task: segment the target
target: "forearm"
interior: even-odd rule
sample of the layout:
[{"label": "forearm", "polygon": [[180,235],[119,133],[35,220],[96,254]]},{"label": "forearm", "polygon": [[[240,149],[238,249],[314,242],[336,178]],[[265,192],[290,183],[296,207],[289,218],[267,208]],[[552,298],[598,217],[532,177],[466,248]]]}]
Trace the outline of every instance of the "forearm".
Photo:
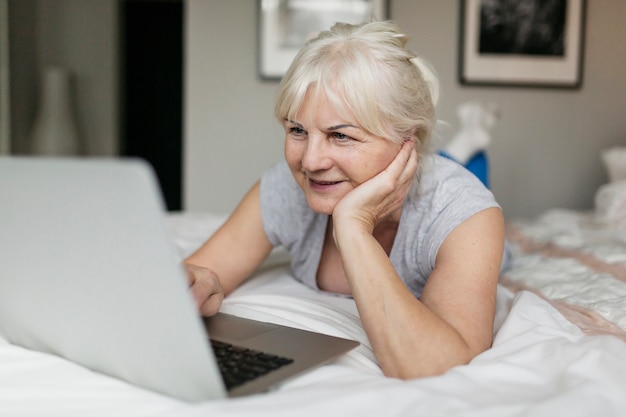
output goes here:
[{"label": "forearm", "polygon": [[450,325],[422,303],[411,293],[401,280],[383,249],[370,233],[358,229],[335,227],[335,239],[341,254],[345,273],[348,280],[364,326],[381,367],[386,375],[405,379],[442,373],[452,366],[468,362],[475,354],[460,334]]},{"label": "forearm", "polygon": [[246,251],[245,246],[225,230],[220,229],[200,248],[190,256],[184,260],[184,264],[198,265],[210,269],[216,273],[223,287],[225,294],[227,295],[234,291],[240,284],[252,274],[268,254],[264,252],[255,253],[252,251]]},{"label": "forearm", "polygon": [[260,184],[258,181],[251,189],[224,224],[194,253],[186,259],[185,263],[194,264],[208,268],[217,273],[226,294],[232,292],[244,280],[248,278],[265,259],[272,250],[272,245],[267,238],[264,231],[261,215],[260,202]]}]

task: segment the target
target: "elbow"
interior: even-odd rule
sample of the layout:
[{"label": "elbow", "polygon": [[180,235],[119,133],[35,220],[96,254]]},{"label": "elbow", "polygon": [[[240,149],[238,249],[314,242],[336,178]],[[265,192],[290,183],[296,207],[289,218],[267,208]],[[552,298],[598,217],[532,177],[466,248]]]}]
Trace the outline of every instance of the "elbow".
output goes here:
[{"label": "elbow", "polygon": [[383,369],[383,373],[386,377],[398,379],[406,381],[417,379],[442,375],[456,366],[464,365],[468,364],[470,360],[465,361],[460,361],[447,364],[443,366],[434,366],[412,367],[405,367],[401,369],[387,370]]},{"label": "elbow", "polygon": [[435,358],[429,358],[425,360],[422,358],[414,358],[393,364],[381,364],[383,374],[387,377],[403,380],[410,380],[441,375],[455,367],[469,364],[477,355],[485,351],[488,347],[472,349],[468,346],[463,350],[443,355],[439,355]]}]

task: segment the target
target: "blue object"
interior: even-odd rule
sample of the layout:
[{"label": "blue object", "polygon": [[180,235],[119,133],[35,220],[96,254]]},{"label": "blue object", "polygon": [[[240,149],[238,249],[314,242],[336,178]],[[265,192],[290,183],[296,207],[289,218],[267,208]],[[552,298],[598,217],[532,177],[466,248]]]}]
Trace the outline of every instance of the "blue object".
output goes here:
[{"label": "blue object", "polygon": [[[486,153],[484,151],[480,151],[475,154],[470,159],[467,164],[463,165],[463,166],[475,175],[485,186],[485,187],[490,188],[489,183],[489,165]],[[445,152],[440,150],[437,152],[442,156],[459,163],[461,163]]]}]

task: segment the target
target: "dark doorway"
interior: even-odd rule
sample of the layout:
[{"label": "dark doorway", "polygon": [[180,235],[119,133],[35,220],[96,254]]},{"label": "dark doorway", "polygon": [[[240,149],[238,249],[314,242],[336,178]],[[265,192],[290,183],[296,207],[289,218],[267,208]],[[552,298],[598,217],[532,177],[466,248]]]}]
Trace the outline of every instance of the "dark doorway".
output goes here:
[{"label": "dark doorway", "polygon": [[124,156],[140,157],[149,162],[155,170],[159,180],[168,210],[181,210],[182,180],[182,137],[183,41],[183,0],[120,0],[121,55],[121,134],[120,153]]}]

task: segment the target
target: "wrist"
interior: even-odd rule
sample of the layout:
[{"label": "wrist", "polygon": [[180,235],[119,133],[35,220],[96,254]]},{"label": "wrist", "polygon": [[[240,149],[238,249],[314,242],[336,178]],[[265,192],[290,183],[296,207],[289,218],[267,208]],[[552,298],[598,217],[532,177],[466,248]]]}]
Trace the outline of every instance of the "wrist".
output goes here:
[{"label": "wrist", "polygon": [[339,217],[331,216],[332,222],[333,238],[338,248],[341,248],[341,243],[347,243],[352,240],[357,239],[361,239],[373,236],[374,225],[370,225],[368,222],[352,218],[337,216]]}]

